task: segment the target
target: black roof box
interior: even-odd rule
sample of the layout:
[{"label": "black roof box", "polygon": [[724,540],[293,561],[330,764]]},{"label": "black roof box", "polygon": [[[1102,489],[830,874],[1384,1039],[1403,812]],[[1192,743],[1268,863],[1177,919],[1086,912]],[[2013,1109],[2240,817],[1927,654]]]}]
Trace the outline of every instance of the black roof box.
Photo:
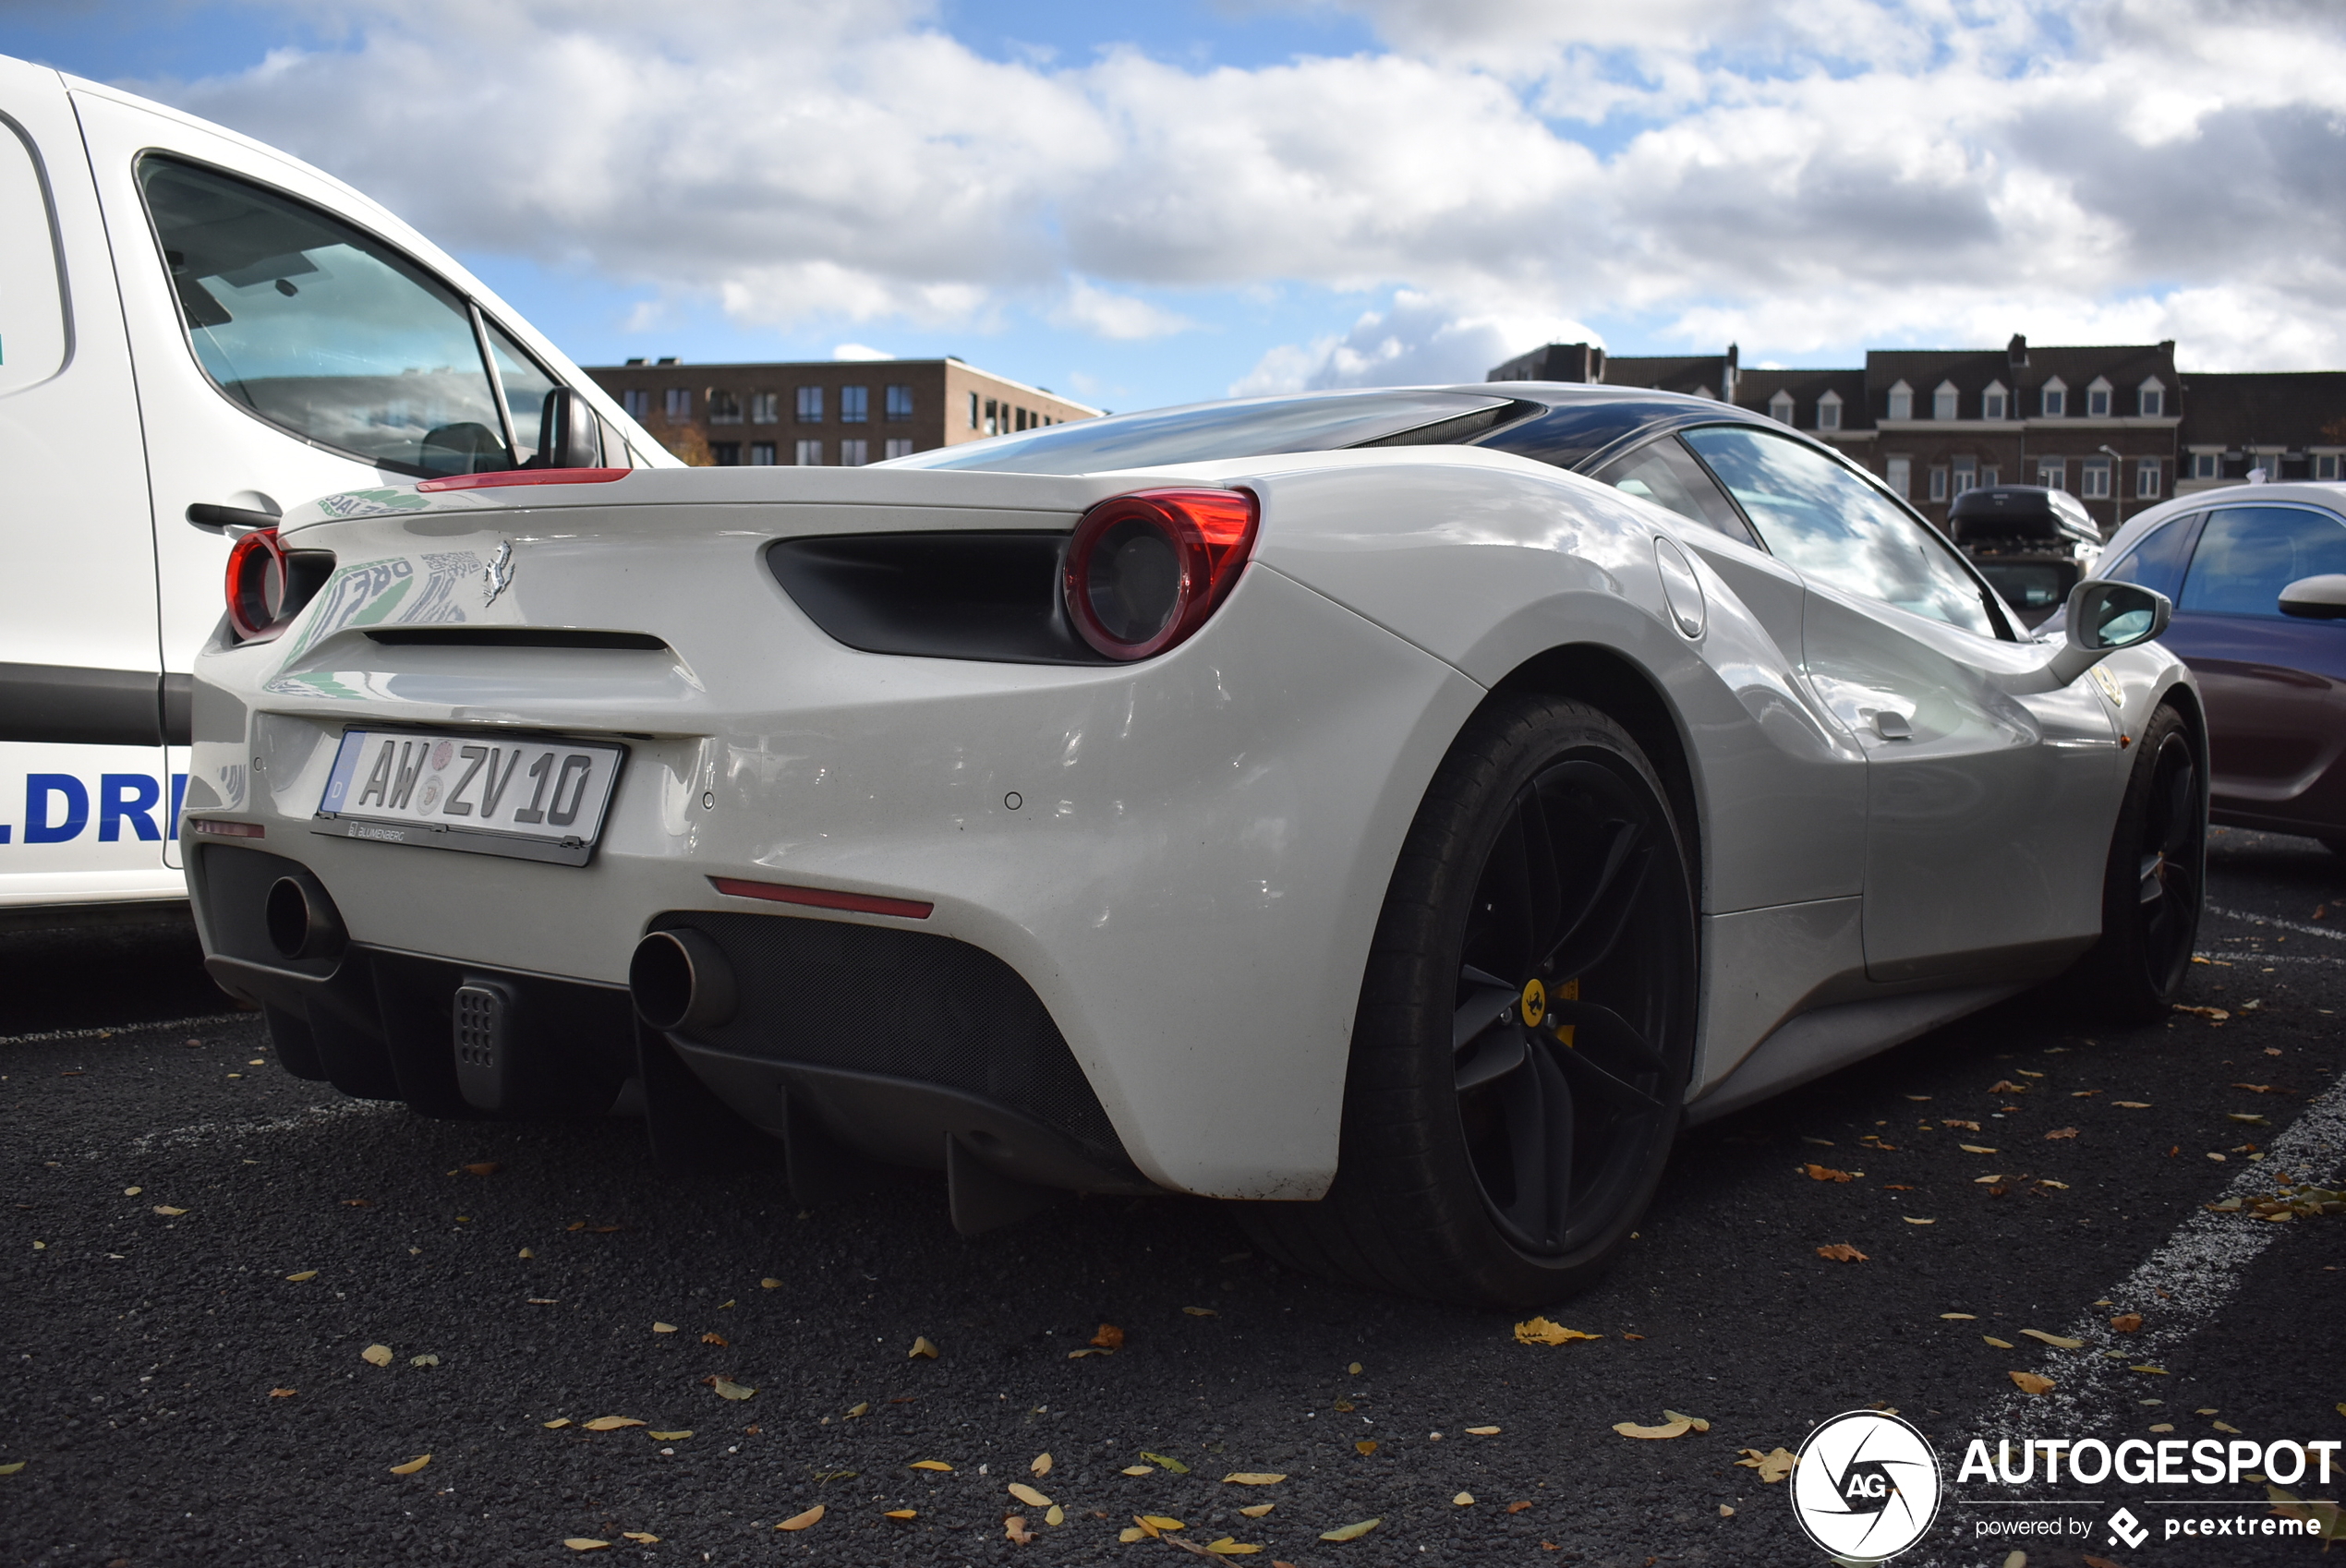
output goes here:
[{"label": "black roof box", "polygon": [[1949,510],[1950,533],[1956,540],[2020,539],[2057,542],[2065,539],[2099,544],[2102,536],[2081,502],[2064,491],[2032,486],[2001,485],[1970,488],[1955,498]]}]

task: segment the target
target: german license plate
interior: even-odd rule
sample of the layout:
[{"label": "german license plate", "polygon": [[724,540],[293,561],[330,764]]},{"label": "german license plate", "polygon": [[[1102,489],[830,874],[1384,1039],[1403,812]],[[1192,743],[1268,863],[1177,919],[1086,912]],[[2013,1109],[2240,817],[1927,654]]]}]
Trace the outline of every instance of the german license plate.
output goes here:
[{"label": "german license plate", "polygon": [[550,737],[353,730],[345,732],[312,826],[328,835],[581,865],[590,858],[626,751],[622,745]]}]

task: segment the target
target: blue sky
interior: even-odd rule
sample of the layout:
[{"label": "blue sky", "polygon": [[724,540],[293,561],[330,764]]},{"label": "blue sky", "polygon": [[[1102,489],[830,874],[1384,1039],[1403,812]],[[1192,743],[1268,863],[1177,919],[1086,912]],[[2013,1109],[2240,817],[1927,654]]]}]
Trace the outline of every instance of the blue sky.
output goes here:
[{"label": "blue sky", "polygon": [[842,344],[908,357],[948,354],[1116,409],[1296,386],[1463,379],[1550,337],[1594,336],[1618,354],[1712,351],[1738,340],[1747,363],[1849,364],[1868,345],[2178,339],[2187,367],[2285,368],[2346,363],[2340,239],[2346,47],[2334,9],[2278,0],[2228,6],[2221,28],[2188,1],[1813,0],[1796,10],[1752,1],[1170,0],[1146,6],[921,0],[707,0],[686,9],[601,0],[312,0],[308,4],[0,0],[0,50],[153,94],[287,149],[364,187],[444,245],[578,359],[828,357]]}]

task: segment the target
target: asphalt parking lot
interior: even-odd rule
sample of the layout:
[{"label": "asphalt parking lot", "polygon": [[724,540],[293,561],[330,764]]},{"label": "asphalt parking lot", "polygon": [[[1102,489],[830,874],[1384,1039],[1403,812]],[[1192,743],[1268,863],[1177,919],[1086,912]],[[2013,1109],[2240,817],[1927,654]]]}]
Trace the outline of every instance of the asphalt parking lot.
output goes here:
[{"label": "asphalt parking lot", "polygon": [[[772,1178],[674,1178],[656,1172],[632,1123],[452,1124],[338,1096],[277,1070],[258,1021],[206,993],[185,931],[0,937],[0,1561],[40,1565],[548,1563],[591,1556],[676,1563],[1175,1561],[1198,1551],[1300,1565],[1431,1562],[1814,1564],[1784,1492],[1737,1456],[1791,1447],[1835,1411],[1892,1406],[1925,1430],[1947,1465],[1950,1500],[1912,1562],[2164,1564],[2314,1562],[2317,1543],[2265,1537],[2109,1546],[2097,1521],[2122,1499],[2157,1532],[2171,1515],[2268,1517],[2263,1486],[2001,1491],[1954,1480],[1971,1436],[2346,1438],[2346,1216],[2254,1218],[2279,1176],[2336,1188],[2346,1155],[2346,862],[2309,841],[2231,831],[2213,838],[2210,906],[2186,1007],[2149,1028],[2095,1029],[2026,996],[1687,1139],[1631,1257],[1605,1284],[1549,1315],[1594,1339],[1526,1345],[1508,1319],[1368,1296],[1276,1271],[1212,1205],[1175,1200],[1074,1202],[975,1241],[951,1233],[937,1180],[808,1212]],[[2026,1504],[2093,1528],[2048,1545],[1981,1532]],[[1709,1422],[1675,1438],[1625,1438],[1615,1423],[1663,1424],[1668,1410]]]}]

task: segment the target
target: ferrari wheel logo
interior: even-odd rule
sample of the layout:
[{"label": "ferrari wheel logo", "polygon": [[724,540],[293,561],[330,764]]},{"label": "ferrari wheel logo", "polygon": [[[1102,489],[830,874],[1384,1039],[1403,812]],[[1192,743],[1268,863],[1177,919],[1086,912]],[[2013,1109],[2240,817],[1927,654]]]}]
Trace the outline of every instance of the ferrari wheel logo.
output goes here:
[{"label": "ferrari wheel logo", "polygon": [[1521,1011],[1524,1023],[1533,1027],[1539,1026],[1545,1015],[1547,1008],[1547,994],[1542,982],[1536,977],[1527,982],[1521,995]]}]

